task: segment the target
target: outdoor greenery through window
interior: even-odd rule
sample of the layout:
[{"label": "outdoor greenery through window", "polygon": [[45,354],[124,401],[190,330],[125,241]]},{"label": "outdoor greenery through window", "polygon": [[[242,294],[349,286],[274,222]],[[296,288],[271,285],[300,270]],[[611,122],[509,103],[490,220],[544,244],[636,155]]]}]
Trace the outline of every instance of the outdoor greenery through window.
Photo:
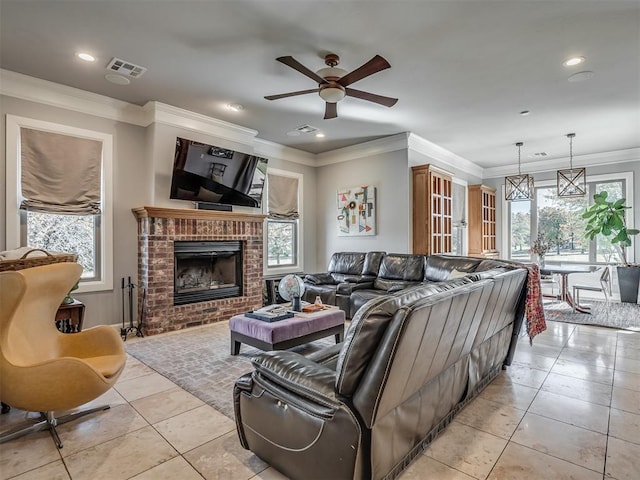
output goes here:
[{"label": "outdoor greenery through window", "polygon": [[50,252],[57,252],[74,253],[78,255],[78,262],[83,268],[82,278],[87,280],[99,277],[96,266],[101,264],[97,259],[99,249],[96,244],[99,237],[96,233],[99,215],[64,215],[26,211],[27,239],[26,244],[32,247],[40,248]]},{"label": "outdoor greenery through window", "polygon": [[296,248],[297,242],[296,238],[297,224],[297,220],[269,220],[267,221],[268,267],[285,266],[291,266],[297,264],[296,253]]},{"label": "outdoor greenery through window", "polygon": [[584,234],[586,221],[581,216],[587,206],[593,203],[593,195],[606,190],[611,200],[625,197],[626,180],[607,180],[588,182],[588,195],[584,197],[566,198],[558,197],[556,185],[536,187],[535,199],[531,201],[509,203],[510,215],[510,250],[512,259],[521,260],[532,259],[530,248],[534,239],[540,234],[544,242],[551,246],[545,257],[546,261],[585,263],[612,263],[620,261],[618,255],[609,238],[599,236],[592,241],[585,238]]}]

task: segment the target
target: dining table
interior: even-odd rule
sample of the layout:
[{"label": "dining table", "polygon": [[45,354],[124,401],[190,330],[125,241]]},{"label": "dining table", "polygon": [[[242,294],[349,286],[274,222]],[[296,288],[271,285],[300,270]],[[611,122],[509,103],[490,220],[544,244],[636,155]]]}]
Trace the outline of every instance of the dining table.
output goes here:
[{"label": "dining table", "polygon": [[561,280],[560,285],[560,293],[555,297],[559,300],[565,302],[576,311],[582,313],[590,314],[591,312],[589,308],[577,304],[569,291],[568,282],[569,275],[573,273],[592,273],[597,267],[585,265],[561,265],[545,264],[545,266],[540,268],[540,275],[552,275],[556,274],[560,276]]}]

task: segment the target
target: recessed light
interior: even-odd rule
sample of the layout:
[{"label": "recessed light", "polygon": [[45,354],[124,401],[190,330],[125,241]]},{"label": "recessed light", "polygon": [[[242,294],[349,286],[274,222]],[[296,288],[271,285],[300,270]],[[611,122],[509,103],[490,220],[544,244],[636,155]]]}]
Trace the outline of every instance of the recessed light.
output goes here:
[{"label": "recessed light", "polygon": [[568,81],[571,82],[580,82],[585,81],[591,79],[595,75],[593,71],[583,71],[574,74],[568,77]]},{"label": "recessed light", "polygon": [[227,108],[233,111],[238,112],[242,111],[244,108],[244,106],[240,104],[234,103],[227,105]]},{"label": "recessed light", "polygon": [[524,110],[518,113],[522,116],[526,116],[530,114],[530,111],[528,110]]},{"label": "recessed light", "polygon": [[585,61],[585,57],[579,56],[577,57],[572,57],[564,61],[563,64],[565,66],[573,66],[578,65],[584,62]]},{"label": "recessed light", "polygon": [[316,138],[324,138],[325,136],[325,134],[320,132],[315,134]]},{"label": "recessed light", "polygon": [[119,85],[126,85],[130,84],[130,80],[127,78],[123,76],[116,74],[110,73],[105,75],[105,79],[110,82]]},{"label": "recessed light", "polygon": [[88,53],[82,52],[76,54],[78,58],[79,58],[84,61],[90,62],[94,62],[96,60],[95,57]]}]

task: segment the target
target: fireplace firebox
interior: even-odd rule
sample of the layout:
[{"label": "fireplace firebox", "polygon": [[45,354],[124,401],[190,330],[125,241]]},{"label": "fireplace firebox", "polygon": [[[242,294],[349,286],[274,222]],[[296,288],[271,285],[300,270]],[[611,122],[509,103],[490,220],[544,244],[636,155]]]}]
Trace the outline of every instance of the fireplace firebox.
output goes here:
[{"label": "fireplace firebox", "polygon": [[175,241],[174,246],[174,305],[181,305],[218,299],[242,296],[242,241]]}]

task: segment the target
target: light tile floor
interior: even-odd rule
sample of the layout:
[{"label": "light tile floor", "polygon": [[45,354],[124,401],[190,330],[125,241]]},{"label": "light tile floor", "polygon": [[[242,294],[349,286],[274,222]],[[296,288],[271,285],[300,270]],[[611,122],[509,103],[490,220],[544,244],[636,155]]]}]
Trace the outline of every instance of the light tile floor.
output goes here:
[{"label": "light tile floor", "polygon": [[[402,480],[434,479],[441,480],[599,479],[636,480],[640,478],[640,333],[595,327],[549,322],[547,331],[535,338],[533,348],[524,336],[519,343],[514,363],[465,408],[439,437],[401,476]],[[27,480],[109,479],[164,480],[230,479],[279,480],[283,476],[240,446],[236,436],[234,422],[130,356],[125,372],[112,390],[93,403],[109,402],[111,409],[59,427],[59,432],[65,448],[57,450],[47,431],[34,434],[0,445],[0,478]],[[25,413],[14,409],[0,418],[0,428],[22,420]]]}]

